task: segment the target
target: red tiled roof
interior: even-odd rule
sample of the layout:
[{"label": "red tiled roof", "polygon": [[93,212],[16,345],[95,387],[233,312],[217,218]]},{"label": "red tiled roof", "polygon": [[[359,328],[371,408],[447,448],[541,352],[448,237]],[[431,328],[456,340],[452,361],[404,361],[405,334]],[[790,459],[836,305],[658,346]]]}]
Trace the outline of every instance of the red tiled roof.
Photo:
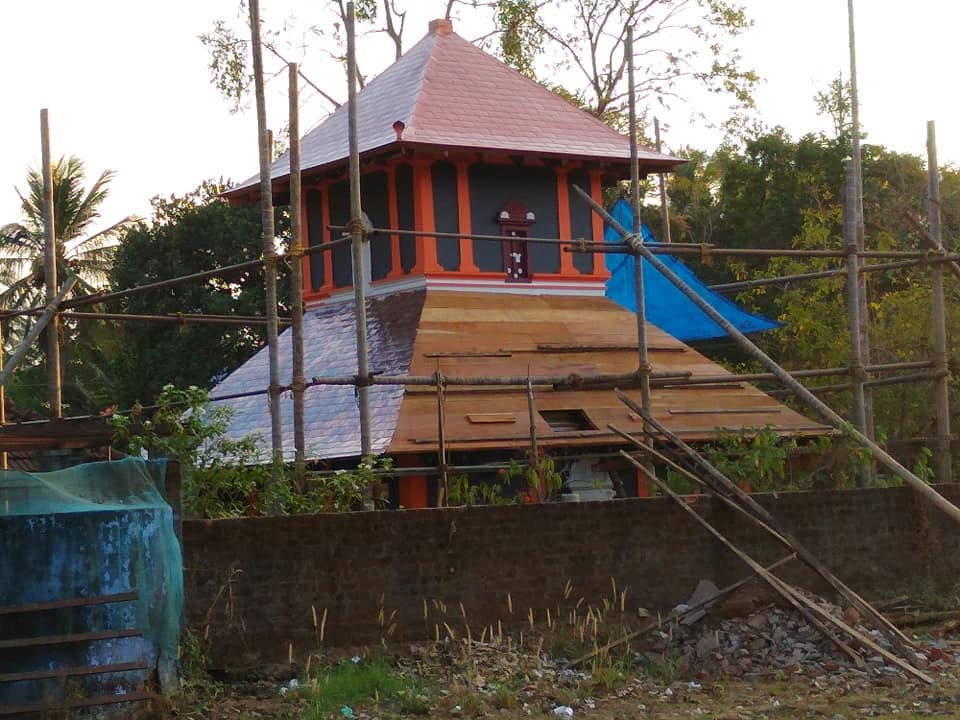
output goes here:
[{"label": "red tiled roof", "polygon": [[[495,150],[553,156],[628,161],[630,157],[629,139],[584,110],[576,108],[560,96],[497,60],[452,31],[449,21],[434,21],[425,37],[358,93],[358,139],[361,153],[407,144],[454,148]],[[301,140],[302,169],[306,170],[339,163],[348,157],[347,108],[344,104]],[[639,155],[642,166],[650,170],[669,169],[684,161],[641,146]],[[287,176],[290,158],[285,154],[273,164],[272,178]],[[394,123],[403,122],[402,140],[398,141]],[[256,185],[257,178],[252,178],[234,190]]]}]

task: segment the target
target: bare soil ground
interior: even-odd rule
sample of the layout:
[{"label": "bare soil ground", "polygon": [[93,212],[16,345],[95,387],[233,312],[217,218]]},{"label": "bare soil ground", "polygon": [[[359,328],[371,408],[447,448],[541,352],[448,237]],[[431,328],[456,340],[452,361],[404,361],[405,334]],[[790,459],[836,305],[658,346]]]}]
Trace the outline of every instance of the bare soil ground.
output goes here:
[{"label": "bare soil ground", "polygon": [[[750,720],[766,718],[857,719],[960,718],[960,642],[956,638],[958,621],[910,630],[919,648],[915,664],[934,680],[932,685],[910,676],[863,648],[861,668],[806,626],[802,618],[780,608],[768,607],[739,618],[706,618],[691,626],[663,628],[650,634],[641,645],[625,646],[574,666],[569,660],[594,646],[589,638],[581,645],[577,632],[556,627],[529,634],[521,651],[512,638],[485,642],[457,640],[343,652],[319,652],[311,658],[312,667],[285,665],[214,678],[193,675],[177,698],[157,714],[162,719],[214,720],[268,718],[295,720],[364,720],[406,718],[518,718],[624,720],[635,718],[672,719]],[[607,636],[618,637],[626,628],[619,626]]]}]

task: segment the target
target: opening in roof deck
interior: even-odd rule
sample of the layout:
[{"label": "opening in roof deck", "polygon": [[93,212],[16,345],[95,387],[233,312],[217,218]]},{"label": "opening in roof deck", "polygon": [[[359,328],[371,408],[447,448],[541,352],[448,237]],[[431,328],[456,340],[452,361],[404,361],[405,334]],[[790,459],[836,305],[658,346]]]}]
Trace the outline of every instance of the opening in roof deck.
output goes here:
[{"label": "opening in roof deck", "polygon": [[539,413],[543,419],[547,422],[553,432],[561,433],[564,432],[572,432],[580,430],[593,430],[597,429],[582,409],[564,409],[562,410],[541,410]]}]

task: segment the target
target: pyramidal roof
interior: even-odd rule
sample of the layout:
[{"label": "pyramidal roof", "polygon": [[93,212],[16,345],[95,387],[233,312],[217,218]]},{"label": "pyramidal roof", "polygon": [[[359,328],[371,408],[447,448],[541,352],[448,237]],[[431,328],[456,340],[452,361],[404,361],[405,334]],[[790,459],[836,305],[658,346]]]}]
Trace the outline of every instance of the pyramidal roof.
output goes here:
[{"label": "pyramidal roof", "polygon": [[[432,20],[427,36],[358,92],[358,137],[360,154],[393,146],[423,145],[451,148],[532,153],[540,155],[626,161],[630,158],[629,140],[586,111],[577,108],[557,94],[511,68],[453,32],[450,20]],[[304,170],[335,164],[348,158],[348,109],[344,104],[301,140],[301,165]],[[641,164],[650,169],[668,169],[684,161],[640,146],[639,153]],[[274,179],[289,173],[289,157],[286,153],[273,164],[271,174]],[[238,190],[256,184],[256,176],[233,190]]]}]

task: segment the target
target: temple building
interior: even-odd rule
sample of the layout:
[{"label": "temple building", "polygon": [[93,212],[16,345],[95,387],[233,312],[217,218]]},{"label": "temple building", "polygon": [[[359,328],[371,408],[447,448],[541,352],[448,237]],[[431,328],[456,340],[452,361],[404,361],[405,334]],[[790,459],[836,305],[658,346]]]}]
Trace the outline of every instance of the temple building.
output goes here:
[{"label": "temple building", "polygon": [[[358,93],[362,209],[374,227],[392,230],[367,238],[365,283],[371,372],[378,374],[517,377],[532,376],[572,377],[635,372],[638,366],[636,315],[604,296],[608,276],[603,255],[536,239],[603,241],[604,223],[572,189],[575,184],[602,203],[604,189],[630,177],[629,138],[456,35],[449,20],[436,20],[423,39]],[[655,373],[676,376],[678,383],[659,382],[652,392],[652,411],[661,422],[688,441],[708,440],[721,428],[773,428],[782,435],[820,435],[825,429],[747,383],[730,381],[698,386],[682,385],[682,378],[725,375],[723,368],[653,325],[648,326],[649,355]],[[447,387],[444,403],[444,443],[454,466],[520,457],[529,445],[530,427],[526,386]],[[304,259],[306,378],[357,373],[350,245],[342,244]],[[533,396],[539,448],[574,465],[578,455],[623,447],[607,423],[639,431],[642,425],[607,386],[537,385]],[[337,239],[349,220],[347,107],[341,107],[302,139],[302,220],[310,246]],[[372,451],[394,457],[399,466],[423,467],[437,464],[440,433],[436,390],[430,386],[371,386]],[[305,392],[306,448],[308,461],[354,461],[360,455],[359,414],[354,387],[313,385]],[[266,395],[222,401],[235,410],[230,432],[234,438],[257,432],[269,449],[270,419]],[[215,397],[267,386],[268,356],[265,348],[213,389]],[[415,475],[397,478],[390,487],[394,506],[421,507],[436,503],[436,478]],[[641,174],[671,170],[683,160],[640,147]],[[283,155],[271,168],[276,205],[289,201],[289,158]],[[285,457],[293,457],[292,397],[282,397]],[[231,203],[255,203],[259,182],[254,178],[228,192]],[[290,383],[292,350],[289,329],[280,339],[282,384]],[[627,494],[643,494],[642,482],[626,482]],[[505,236],[512,240],[484,239],[476,235]]]}]

